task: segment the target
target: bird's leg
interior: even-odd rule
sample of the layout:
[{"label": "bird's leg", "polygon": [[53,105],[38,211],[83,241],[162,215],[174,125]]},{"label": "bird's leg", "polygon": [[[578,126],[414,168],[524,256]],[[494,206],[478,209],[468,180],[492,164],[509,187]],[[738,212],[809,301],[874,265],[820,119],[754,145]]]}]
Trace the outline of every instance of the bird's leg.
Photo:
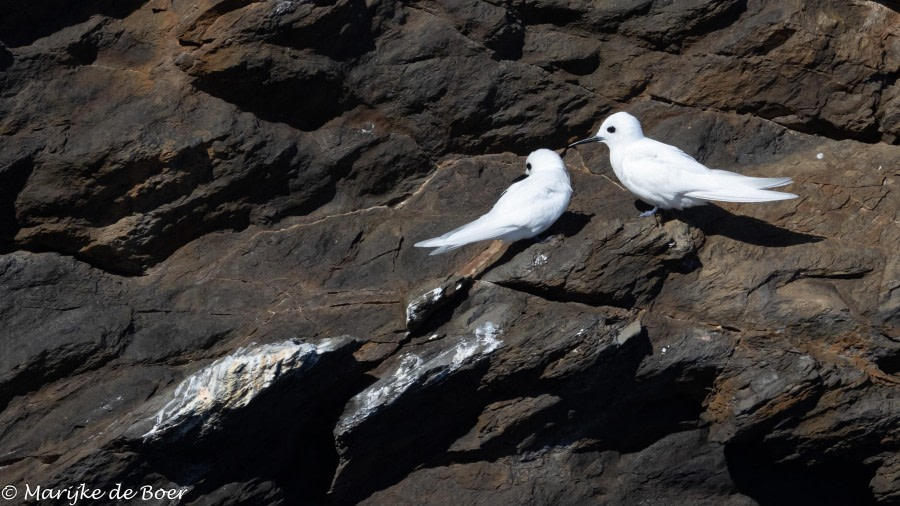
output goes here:
[{"label": "bird's leg", "polygon": [[639,217],[649,217],[655,215],[659,208],[659,206],[654,206],[652,209],[644,212],[640,213]]}]

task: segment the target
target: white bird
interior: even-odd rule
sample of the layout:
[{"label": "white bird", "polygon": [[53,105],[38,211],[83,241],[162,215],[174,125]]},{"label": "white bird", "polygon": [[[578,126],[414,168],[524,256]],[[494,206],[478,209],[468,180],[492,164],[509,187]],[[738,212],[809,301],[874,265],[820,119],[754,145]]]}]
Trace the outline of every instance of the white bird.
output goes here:
[{"label": "white bird", "polygon": [[655,206],[652,210],[642,213],[643,217],[652,215],[659,209],[680,209],[705,204],[709,201],[744,202],[761,202],[797,198],[795,194],[773,191],[767,189],[792,184],[792,179],[788,177],[770,178],[750,177],[723,170],[710,169],[676,147],[645,137],[639,122],[635,117],[625,112],[618,112],[608,117],[601,125],[595,136],[573,143],[569,147],[592,142],[603,142],[610,148],[610,163],[616,175],[623,185],[642,200]]},{"label": "white bird", "polygon": [[512,184],[501,196],[491,210],[474,221],[438,237],[415,243],[415,247],[437,247],[430,255],[440,254],[477,241],[497,239],[510,242],[533,237],[548,229],[564,212],[569,203],[572,192],[569,178],[563,161],[557,153],[547,149],[540,149],[531,153],[526,160],[526,178]]}]

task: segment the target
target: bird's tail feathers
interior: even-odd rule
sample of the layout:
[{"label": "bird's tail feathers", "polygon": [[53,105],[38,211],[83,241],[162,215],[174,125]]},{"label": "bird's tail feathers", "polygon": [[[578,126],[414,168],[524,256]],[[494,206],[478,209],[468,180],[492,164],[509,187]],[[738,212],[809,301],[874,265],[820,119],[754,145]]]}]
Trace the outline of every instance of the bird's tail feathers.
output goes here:
[{"label": "bird's tail feathers", "polygon": [[455,229],[440,236],[418,242],[414,244],[414,247],[435,247],[442,246],[446,244],[446,240],[454,233],[460,229]]},{"label": "bird's tail feathers", "polygon": [[791,177],[753,177],[743,175],[733,172],[722,170],[712,169],[711,174],[720,180],[729,180],[741,185],[759,189],[769,189],[783,186],[794,183]]},{"label": "bird's tail feathers", "polygon": [[773,191],[750,187],[733,187],[731,188],[719,188],[715,189],[691,191],[684,194],[685,196],[707,200],[730,202],[760,202],[782,200],[797,198],[797,195],[790,193]]},{"label": "bird's tail feathers", "polygon": [[447,244],[439,237],[418,242],[413,245],[416,247],[437,247],[428,254],[430,255],[438,255],[461,247],[464,244]]},{"label": "bird's tail feathers", "polygon": [[500,238],[515,229],[517,227],[511,226],[501,227],[491,224],[489,220],[479,219],[475,221],[451,231],[438,237],[418,242],[413,245],[416,247],[438,247],[430,255],[440,254],[460,247],[473,242]]},{"label": "bird's tail feathers", "polygon": [[439,255],[456,249],[463,245],[451,245],[449,246],[442,246],[435,249],[430,252],[429,256]]},{"label": "bird's tail feathers", "polygon": [[436,247],[441,245],[440,238],[433,238],[431,239],[425,240],[414,243],[414,247]]}]

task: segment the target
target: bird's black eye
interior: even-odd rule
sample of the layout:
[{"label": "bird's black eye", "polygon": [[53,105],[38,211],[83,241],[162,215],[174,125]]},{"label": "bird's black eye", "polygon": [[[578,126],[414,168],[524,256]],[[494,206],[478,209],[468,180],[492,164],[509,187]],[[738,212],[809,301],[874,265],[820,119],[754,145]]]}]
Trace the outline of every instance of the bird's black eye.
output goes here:
[{"label": "bird's black eye", "polygon": [[611,133],[615,133],[616,130],[614,126],[611,126],[607,128],[607,132]]},{"label": "bird's black eye", "polygon": [[526,163],[526,168],[529,170],[533,169],[532,168],[532,164],[530,163]]}]

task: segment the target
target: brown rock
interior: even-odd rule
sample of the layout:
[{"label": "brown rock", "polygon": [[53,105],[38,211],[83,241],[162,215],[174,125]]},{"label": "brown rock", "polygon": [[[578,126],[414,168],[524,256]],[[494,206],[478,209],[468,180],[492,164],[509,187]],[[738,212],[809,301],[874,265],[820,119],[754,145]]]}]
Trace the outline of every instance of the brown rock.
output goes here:
[{"label": "brown rock", "polygon": [[[894,2],[584,1],[223,1],[13,1],[0,12],[0,442],[4,484],[63,488],[83,482],[106,491],[116,483],[186,488],[185,504],[498,504],[868,504],[897,502],[900,285],[898,60],[900,16]],[[796,200],[762,204],[716,204],[663,215],[659,221],[637,218],[640,205],[610,174],[607,148],[596,144],[562,152],[576,189],[569,210],[544,236],[517,244],[476,243],[435,258],[411,245],[483,215],[522,170],[527,153],[584,138],[611,111],[625,109],[640,117],[648,135],[679,147],[708,165],[752,175],[793,177]]]}]

